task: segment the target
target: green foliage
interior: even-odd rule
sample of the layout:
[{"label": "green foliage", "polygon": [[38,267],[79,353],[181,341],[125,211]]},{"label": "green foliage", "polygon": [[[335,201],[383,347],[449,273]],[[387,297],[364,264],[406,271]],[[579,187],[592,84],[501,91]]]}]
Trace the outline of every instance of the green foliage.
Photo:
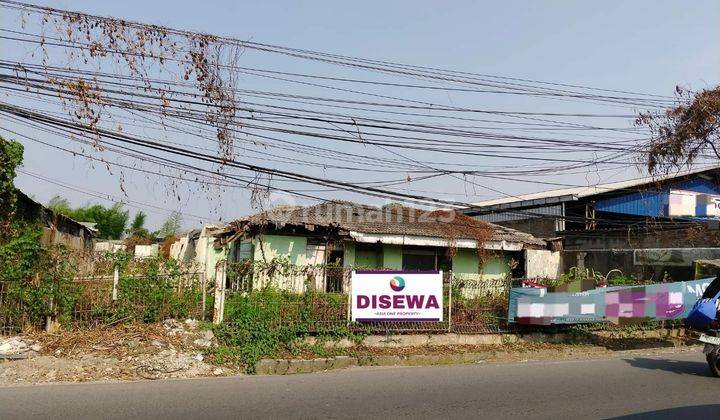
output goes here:
[{"label": "green foliage", "polygon": [[40,242],[41,234],[40,228],[29,225],[15,225],[11,237],[0,244],[0,278],[5,282],[7,289],[7,304],[0,313],[15,319],[23,318],[28,325],[41,326],[47,316],[54,316],[62,323],[67,325],[70,321],[74,305],[79,295],[77,286],[72,281],[77,272],[77,268],[68,250],[61,246],[43,247]]},{"label": "green foliage", "polygon": [[15,211],[16,197],[14,182],[17,167],[22,163],[23,157],[23,145],[17,142],[6,140],[0,136],[0,224],[5,226],[0,226],[3,230],[7,229],[12,215]]},{"label": "green foliage", "polygon": [[268,288],[258,291],[254,291],[247,295],[237,295],[231,301],[227,302],[228,308],[225,315],[226,322],[215,328],[215,335],[221,343],[233,347],[250,373],[254,371],[255,363],[264,356],[273,354],[279,350],[282,345],[286,346],[298,337],[292,324],[281,322],[281,310],[285,300],[282,293],[273,289]]},{"label": "green foliage", "polygon": [[54,196],[48,203],[47,207],[56,212],[81,222],[91,222],[97,224],[98,236],[101,239],[120,239],[125,231],[129,216],[129,212],[123,209],[123,205],[118,203],[108,207],[98,204],[94,204],[76,208],[72,208],[67,200],[58,196]]},{"label": "green foliage", "polygon": [[73,211],[69,201],[67,199],[60,196],[56,195],[49,200],[46,206],[48,208],[59,214],[68,215]]},{"label": "green foliage", "polygon": [[149,238],[150,234],[148,230],[144,227],[147,215],[144,212],[140,211],[134,217],[129,229],[127,231],[128,235],[132,237],[145,238]]},{"label": "green foliage", "polygon": [[181,227],[182,223],[182,217],[180,213],[176,212],[172,212],[171,214],[165,221],[158,232],[156,234],[157,237],[163,238],[176,235],[179,231]]},{"label": "green foliage", "polygon": [[95,307],[93,317],[106,324],[128,321],[133,321],[150,323],[160,321],[167,318],[184,318],[195,315],[202,297],[202,291],[196,288],[178,287],[178,283],[185,278],[185,273],[175,260],[165,259],[160,256],[146,259],[130,267],[131,257],[126,253],[120,252],[112,255],[120,269],[120,276],[118,284],[118,300],[105,307]]},{"label": "green foliage", "polygon": [[610,275],[606,278],[608,285],[615,286],[630,285],[634,285],[642,283],[634,275],[628,276],[622,273],[614,275]]},{"label": "green foliage", "polygon": [[9,236],[0,245],[0,280],[19,283],[31,278],[35,271],[43,254],[43,249],[40,243],[42,232],[38,227],[15,224],[12,228]]},{"label": "green foliage", "polygon": [[[262,358],[284,352],[297,353],[303,346],[300,339],[311,333],[317,337],[319,341],[344,338],[356,340],[363,335],[351,332],[347,325],[345,316],[347,296],[338,294],[319,294],[311,291],[300,294],[282,291],[269,287],[247,293],[229,295],[226,300],[225,319],[224,323],[215,327],[215,334],[221,345],[213,356],[217,359],[224,360],[234,357],[239,359],[249,373],[253,373],[257,362]],[[320,347],[311,349],[316,354],[322,354],[315,351]]]}]

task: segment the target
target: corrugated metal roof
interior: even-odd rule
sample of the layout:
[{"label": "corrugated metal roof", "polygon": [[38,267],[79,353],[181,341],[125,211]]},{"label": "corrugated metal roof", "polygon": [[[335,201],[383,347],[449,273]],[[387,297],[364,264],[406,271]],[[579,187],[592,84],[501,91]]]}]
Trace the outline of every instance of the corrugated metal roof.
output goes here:
[{"label": "corrugated metal roof", "polygon": [[[585,197],[613,191],[627,189],[675,178],[707,172],[720,169],[720,165],[685,171],[681,171],[671,174],[646,177],[610,183],[579,187],[557,189],[540,192],[493,199],[472,203],[472,208],[493,206],[502,207],[505,205],[520,204],[543,205],[575,200]],[[533,201],[537,203],[523,203]]]}]

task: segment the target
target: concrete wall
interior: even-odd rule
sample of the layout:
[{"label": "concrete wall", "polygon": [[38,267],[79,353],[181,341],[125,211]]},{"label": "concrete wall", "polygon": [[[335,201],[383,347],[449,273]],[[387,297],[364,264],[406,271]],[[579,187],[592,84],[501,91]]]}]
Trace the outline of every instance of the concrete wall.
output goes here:
[{"label": "concrete wall", "polygon": [[452,263],[453,272],[461,274],[480,274],[482,279],[502,279],[511,276],[511,271],[508,263],[510,258],[506,255],[488,256],[481,267],[479,265],[479,257],[476,249],[458,249],[453,259]]},{"label": "concrete wall", "polygon": [[[365,268],[377,268],[402,269],[402,246],[384,244],[381,248],[359,245],[354,242],[349,241],[344,243],[344,252],[343,263],[344,267]],[[254,240],[254,253],[253,258],[258,261],[268,261],[278,257],[288,258],[292,264],[303,265],[307,263],[306,254],[307,238],[302,236],[274,235],[264,235]],[[479,274],[479,258],[476,250],[460,248],[453,259],[452,266],[453,271],[457,273]],[[481,270],[482,278],[493,279],[505,278],[510,275],[509,256],[501,255],[488,258]],[[209,261],[210,265],[217,261],[221,256],[217,255]]]},{"label": "concrete wall", "polygon": [[105,253],[109,252],[114,253],[120,251],[126,251],[126,245],[119,241],[111,241],[107,240],[105,241],[99,241],[95,243],[94,248],[94,252]]},{"label": "concrete wall", "polygon": [[356,244],[355,251],[355,267],[368,268],[382,268],[383,264],[383,254],[374,249],[365,248],[359,247]]},{"label": "concrete wall", "polygon": [[344,248],[343,263],[344,267],[348,267],[355,266],[355,242],[346,241],[344,244]]},{"label": "concrete wall", "polygon": [[402,269],[402,247],[398,245],[389,245],[385,244],[387,245],[383,245],[383,268],[388,268],[400,270]]},{"label": "concrete wall", "polygon": [[211,241],[206,252],[207,261],[207,265],[205,270],[205,274],[207,279],[211,279],[211,281],[215,279],[216,268],[218,261],[227,260],[227,253],[225,249],[215,249]]},{"label": "concrete wall", "polygon": [[180,238],[172,244],[170,248],[170,257],[178,261],[183,262],[190,261],[193,257],[195,253],[195,249],[194,242],[189,240],[191,239],[187,235]]},{"label": "concrete wall", "polygon": [[282,257],[287,258],[291,264],[302,265],[306,264],[306,256],[307,238],[300,236],[274,235],[263,235],[255,239],[254,244],[254,259],[257,261],[264,261],[268,262],[275,258]]},{"label": "concrete wall", "polygon": [[159,251],[159,244],[152,244],[150,245],[136,245],[134,249],[134,257],[139,259],[157,256]]},{"label": "concrete wall", "polygon": [[479,257],[476,249],[471,249],[459,248],[452,260],[452,268],[454,273],[478,273],[479,269]]},{"label": "concrete wall", "polygon": [[509,257],[505,255],[499,255],[488,258],[481,267],[480,274],[483,280],[501,279],[510,278],[511,274],[511,270],[509,266]]},{"label": "concrete wall", "polygon": [[588,269],[592,269],[605,275],[611,270],[616,269],[621,271],[625,276],[634,276],[640,280],[669,281],[685,281],[694,279],[695,275],[693,261],[705,259],[720,259],[720,248],[669,249],[644,249],[564,251],[562,261],[563,272],[568,272],[571,267],[583,264]]},{"label": "concrete wall", "polygon": [[563,273],[562,252],[553,252],[549,250],[537,250],[527,249],[525,252],[525,277],[530,278],[546,278],[553,279],[557,278]]},{"label": "concrete wall", "polygon": [[209,281],[213,281],[215,279],[216,265],[218,261],[227,259],[227,251],[224,249],[214,249],[214,241],[213,232],[217,230],[219,226],[207,225],[202,228],[200,235],[195,244],[195,261],[200,267],[204,267],[206,277]]}]

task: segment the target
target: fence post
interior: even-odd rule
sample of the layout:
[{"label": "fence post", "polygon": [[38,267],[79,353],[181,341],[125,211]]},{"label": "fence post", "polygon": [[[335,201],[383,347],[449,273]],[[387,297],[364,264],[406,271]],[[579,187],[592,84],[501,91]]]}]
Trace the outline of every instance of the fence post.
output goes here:
[{"label": "fence post", "polygon": [[215,295],[213,319],[213,324],[219,324],[223,321],[224,311],[225,285],[225,275],[226,267],[224,261],[220,261],[216,266],[215,279]]},{"label": "fence post", "polygon": [[351,319],[352,297],[352,279],[354,270],[350,266],[350,276],[348,280],[348,296],[347,317],[347,323],[348,327],[351,323]]},{"label": "fence post", "polygon": [[202,293],[202,298],[201,296],[202,301],[201,312],[201,320],[205,321],[206,317],[206,295],[207,293],[206,276],[204,272],[199,274]]},{"label": "fence post", "polygon": [[448,333],[450,333],[452,329],[452,295],[453,291],[452,289],[453,283],[453,279],[454,275],[452,270],[450,270],[449,273],[449,285],[448,308]]},{"label": "fence post", "polygon": [[115,301],[117,300],[118,291],[119,277],[119,266],[117,265],[116,264],[114,268],[113,279],[112,300]]},{"label": "fence post", "polygon": [[[50,296],[48,304],[49,304],[49,312],[46,318],[46,322],[45,329],[47,333],[52,333],[56,332],[59,328],[59,323],[57,322],[57,318],[55,312],[55,307],[54,296]],[[39,273],[36,273],[35,277],[37,285],[39,283]]]}]

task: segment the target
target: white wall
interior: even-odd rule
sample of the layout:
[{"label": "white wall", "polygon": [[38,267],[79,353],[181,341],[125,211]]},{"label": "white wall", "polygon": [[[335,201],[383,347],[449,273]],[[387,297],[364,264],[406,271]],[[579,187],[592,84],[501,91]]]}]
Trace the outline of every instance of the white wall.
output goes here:
[{"label": "white wall", "polygon": [[550,278],[554,279],[559,277],[562,273],[562,263],[561,252],[555,252],[548,250],[525,249],[525,270],[527,278]]}]

